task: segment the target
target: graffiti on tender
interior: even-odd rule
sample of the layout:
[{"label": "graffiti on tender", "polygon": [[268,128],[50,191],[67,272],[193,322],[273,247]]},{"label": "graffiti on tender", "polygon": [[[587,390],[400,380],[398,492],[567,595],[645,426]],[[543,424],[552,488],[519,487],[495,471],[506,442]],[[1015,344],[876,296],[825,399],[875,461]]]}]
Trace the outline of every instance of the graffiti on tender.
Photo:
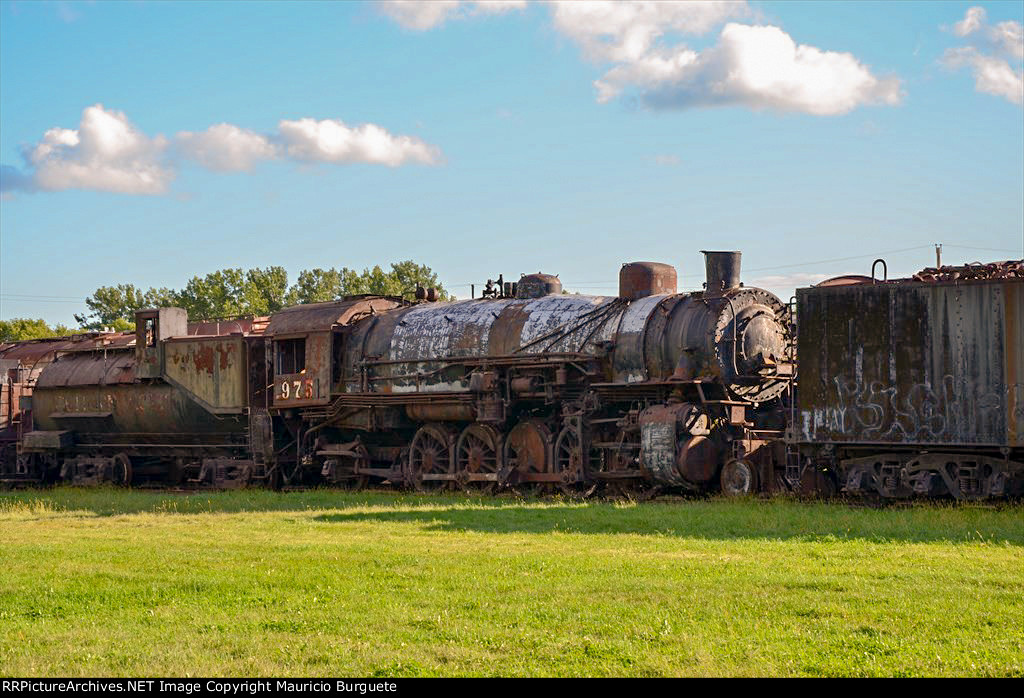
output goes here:
[{"label": "graffiti on tender", "polygon": [[803,436],[809,440],[827,433],[835,440],[855,439],[882,442],[914,442],[937,443],[957,441],[985,440],[985,435],[996,434],[1002,408],[1002,395],[983,389],[982,385],[970,380],[958,382],[954,376],[945,374],[939,386],[922,383],[912,383],[907,391],[901,391],[900,387],[875,381],[833,378],[837,399],[834,407],[801,411]]}]

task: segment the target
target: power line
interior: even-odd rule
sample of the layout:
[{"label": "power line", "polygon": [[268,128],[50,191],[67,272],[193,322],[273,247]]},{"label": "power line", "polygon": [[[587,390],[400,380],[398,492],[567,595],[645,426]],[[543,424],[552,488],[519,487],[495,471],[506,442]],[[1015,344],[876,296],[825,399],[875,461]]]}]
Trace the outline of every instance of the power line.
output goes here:
[{"label": "power line", "polygon": [[873,257],[881,257],[882,255],[893,254],[922,249],[928,249],[932,247],[931,245],[918,246],[869,254],[862,254],[845,257],[828,259],[758,268],[746,269],[743,272],[752,272],[791,268],[795,267],[810,266],[818,264],[824,264],[843,261],[848,261]]},{"label": "power line", "polygon": [[37,302],[58,303],[81,304],[85,301],[79,300],[67,300],[43,298],[33,298],[29,297],[21,298],[16,297],[0,296],[0,299],[8,302]]},{"label": "power line", "polygon": [[1022,249],[995,248],[979,247],[950,244],[945,244],[942,246],[952,248],[985,251],[1017,253],[1022,252]]}]

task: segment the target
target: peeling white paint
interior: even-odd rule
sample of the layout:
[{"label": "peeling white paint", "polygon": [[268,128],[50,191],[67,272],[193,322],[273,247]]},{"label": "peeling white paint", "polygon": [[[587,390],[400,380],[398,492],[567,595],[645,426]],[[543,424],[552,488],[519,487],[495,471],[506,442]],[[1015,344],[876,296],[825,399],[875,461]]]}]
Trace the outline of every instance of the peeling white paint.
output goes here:
[{"label": "peeling white paint", "polygon": [[619,332],[623,334],[630,333],[630,334],[642,332],[646,326],[647,321],[649,317],[659,303],[669,296],[666,295],[651,295],[638,300],[631,303],[623,315],[621,323],[619,327]]}]

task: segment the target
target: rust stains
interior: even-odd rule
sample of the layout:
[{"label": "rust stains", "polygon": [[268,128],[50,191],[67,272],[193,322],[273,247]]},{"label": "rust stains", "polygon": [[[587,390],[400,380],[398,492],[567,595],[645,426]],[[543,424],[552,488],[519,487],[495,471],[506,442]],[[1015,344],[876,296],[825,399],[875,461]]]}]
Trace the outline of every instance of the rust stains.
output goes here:
[{"label": "rust stains", "polygon": [[215,366],[214,357],[214,347],[209,345],[204,345],[196,349],[192,355],[192,361],[194,365],[196,373],[200,373],[205,372],[211,375],[214,373]]}]

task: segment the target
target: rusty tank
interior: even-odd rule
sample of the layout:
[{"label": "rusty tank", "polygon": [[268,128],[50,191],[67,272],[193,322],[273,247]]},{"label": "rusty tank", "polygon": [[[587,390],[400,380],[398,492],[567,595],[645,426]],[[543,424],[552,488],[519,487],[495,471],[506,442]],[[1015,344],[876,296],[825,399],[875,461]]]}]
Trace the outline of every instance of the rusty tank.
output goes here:
[{"label": "rusty tank", "polygon": [[[602,379],[610,383],[637,384],[701,380],[723,385],[733,399],[754,404],[777,398],[786,387],[791,361],[788,308],[776,297],[763,289],[745,288],[739,282],[739,253],[707,252],[710,290],[676,294],[675,271],[670,265],[642,262],[622,266],[619,297],[562,294],[559,286],[532,281],[536,274],[519,281],[514,297],[421,304],[391,312],[355,328],[345,358],[351,392],[361,389],[359,368],[371,366],[370,391],[401,392],[445,392],[470,390],[471,374],[454,375],[442,367],[466,359],[478,362],[500,357],[524,360],[555,356],[583,355],[600,361]],[[729,268],[726,277],[718,272],[721,267]]]},{"label": "rusty tank", "polygon": [[31,397],[31,428],[21,436],[19,477],[31,476],[42,481],[57,478],[81,484],[112,482],[122,484],[156,482],[175,485],[190,480],[214,480],[229,486],[237,476],[246,482],[266,477],[265,467],[254,460],[250,440],[252,395],[250,368],[263,360],[262,340],[251,332],[260,321],[244,320],[189,324],[183,309],[165,308],[137,312],[136,332],[101,336],[86,342],[80,338],[55,348],[49,362],[34,381]]},{"label": "rusty tank", "polygon": [[1024,262],[1010,262],[924,269],[911,278],[892,280],[850,276],[798,290],[800,369],[798,399],[793,405],[789,438],[793,455],[788,462],[789,476],[796,485],[810,479],[808,473],[828,471],[834,479],[832,487],[851,493],[884,497],[937,496],[970,499],[1024,494]]}]

